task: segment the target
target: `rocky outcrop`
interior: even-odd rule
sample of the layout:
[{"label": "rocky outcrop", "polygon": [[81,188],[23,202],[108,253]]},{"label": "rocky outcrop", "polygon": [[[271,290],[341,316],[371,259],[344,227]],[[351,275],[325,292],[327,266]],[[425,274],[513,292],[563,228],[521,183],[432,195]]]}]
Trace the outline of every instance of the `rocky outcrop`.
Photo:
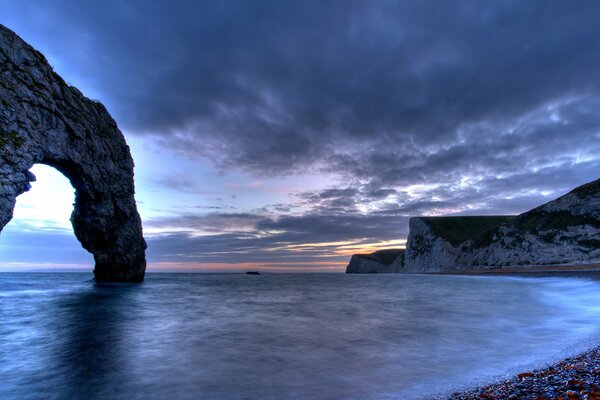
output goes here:
[{"label": "rocky outcrop", "polygon": [[458,268],[456,263],[461,254],[465,250],[462,244],[472,238],[482,234],[488,230],[512,219],[514,216],[469,216],[465,217],[414,217],[409,220],[409,235],[407,241],[405,272],[417,273],[452,270]]},{"label": "rocky outcrop", "polygon": [[383,250],[368,254],[357,254],[353,255],[346,269],[346,273],[397,273],[401,272],[404,264],[404,249],[391,249],[389,250]]},{"label": "rocky outcrop", "polygon": [[[564,196],[518,216],[489,217],[413,218],[410,223],[410,233],[407,244],[405,268],[405,272],[433,272],[459,270],[500,268],[507,266],[525,266],[587,263],[600,261],[600,179],[577,188]],[[448,229],[448,220],[462,220],[462,226],[458,222],[453,229]],[[479,229],[473,229],[473,222],[478,222]],[[463,237],[456,241],[457,232]]]},{"label": "rocky outcrop", "polygon": [[75,88],[68,85],[52,69],[44,57],[7,28],[0,26],[0,231],[11,219],[17,196],[28,190],[35,177],[29,171],[34,164],[44,164],[56,168],[68,178],[76,191],[75,205],[71,218],[75,233],[82,246],[93,254],[95,261],[95,278],[100,281],[142,281],[145,273],[145,243],[134,197],[133,164],[129,149],[121,132],[102,104],[86,98]]},{"label": "rocky outcrop", "polygon": [[[577,188],[564,196],[518,216],[444,217],[419,217],[411,218],[409,227],[410,231],[402,267],[398,272],[419,273],[471,270],[494,269],[509,266],[533,266],[559,264],[575,264],[600,262],[600,179]],[[365,261],[365,268],[370,268]],[[355,263],[358,269],[358,259]]]}]

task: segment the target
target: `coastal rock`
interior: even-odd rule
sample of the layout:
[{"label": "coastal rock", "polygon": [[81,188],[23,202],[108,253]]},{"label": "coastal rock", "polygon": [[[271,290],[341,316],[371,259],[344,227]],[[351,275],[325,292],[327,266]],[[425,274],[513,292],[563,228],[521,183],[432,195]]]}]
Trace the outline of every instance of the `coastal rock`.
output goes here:
[{"label": "coastal rock", "polygon": [[580,264],[600,261],[600,179],[582,186],[555,200],[517,216],[412,218],[410,222],[410,232],[407,244],[407,252],[404,272],[439,272],[457,270],[473,270],[499,268],[509,266],[528,266],[562,264]]},{"label": "coastal rock", "polygon": [[93,254],[95,261],[95,278],[100,281],[143,281],[146,266],[145,255],[146,244],[142,235],[141,221],[134,198],[133,161],[124,138],[114,121],[101,103],[88,99],[54,72],[43,55],[27,44],[8,28],[0,26],[0,230],[11,220],[17,196],[28,190],[35,178],[29,170],[35,164],[43,164],[53,167],[65,175],[76,190],[74,209],[71,218],[75,234],[84,248]]},{"label": "coastal rock", "polygon": [[517,216],[418,217],[410,218],[406,251],[401,268],[392,268],[367,255],[353,255],[346,272],[365,271],[384,269],[389,272],[421,273],[497,269],[509,266],[534,266],[560,264],[580,264],[600,262],[600,179],[581,186],[555,200]]},{"label": "coastal rock", "polygon": [[353,255],[346,269],[346,273],[397,273],[402,272],[404,261],[404,249],[391,249],[389,250],[383,250],[368,254],[357,254]]},{"label": "coastal rock", "polygon": [[437,272],[461,269],[461,265],[457,265],[457,261],[460,257],[464,257],[464,253],[468,249],[464,243],[474,237],[483,233],[515,217],[509,216],[498,216],[472,217],[467,217],[414,217],[409,220],[409,235],[407,240],[405,272],[416,273]]},{"label": "coastal rock", "polygon": [[464,392],[450,395],[449,400],[507,399],[535,400],[540,399],[581,399],[596,400],[600,399],[600,350],[596,348],[578,356],[565,359],[561,362],[543,369],[518,374],[514,377],[488,386],[477,388]]}]

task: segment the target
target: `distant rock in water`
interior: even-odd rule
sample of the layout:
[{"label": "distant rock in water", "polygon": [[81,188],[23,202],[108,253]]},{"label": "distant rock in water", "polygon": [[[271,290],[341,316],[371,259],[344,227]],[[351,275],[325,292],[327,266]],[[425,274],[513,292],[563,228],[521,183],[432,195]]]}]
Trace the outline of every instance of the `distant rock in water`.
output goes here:
[{"label": "distant rock in water", "polygon": [[260,275],[260,272],[256,271],[247,271],[246,274],[249,275]]},{"label": "distant rock in water", "polygon": [[419,217],[411,218],[409,226],[410,231],[402,267],[394,270],[370,255],[355,255],[348,266],[347,272],[386,268],[393,272],[423,273],[428,272],[461,271],[499,268],[509,266],[527,266],[600,262],[600,179],[581,186],[555,200],[517,216]]},{"label": "distant rock in water", "polygon": [[346,273],[396,273],[401,272],[404,264],[404,249],[387,249],[368,254],[357,254],[353,255],[346,269]]},{"label": "distant rock in water", "polygon": [[142,228],[134,197],[133,162],[129,149],[121,132],[102,104],[84,97],[79,90],[69,85],[52,70],[45,57],[4,26],[0,26],[0,230],[11,220],[17,196],[27,191],[35,177],[29,170],[35,164],[43,164],[56,168],[68,178],[76,191],[75,204],[71,219],[76,236],[84,248],[93,254],[95,261],[95,278],[100,281],[143,281],[146,266],[145,253],[146,244],[142,235]]}]

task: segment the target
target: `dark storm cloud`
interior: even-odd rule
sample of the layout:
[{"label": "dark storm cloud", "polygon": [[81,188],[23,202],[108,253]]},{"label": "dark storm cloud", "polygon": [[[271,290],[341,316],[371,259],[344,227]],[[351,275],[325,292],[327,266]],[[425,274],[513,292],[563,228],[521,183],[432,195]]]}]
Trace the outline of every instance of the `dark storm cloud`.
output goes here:
[{"label": "dark storm cloud", "polygon": [[256,226],[258,230],[285,232],[281,239],[295,243],[331,242],[337,241],[367,239],[372,241],[377,240],[396,239],[407,233],[401,228],[406,219],[399,218],[395,219],[382,216],[371,216],[356,214],[334,215],[305,214],[298,216],[282,216],[273,219],[267,218],[259,221]]},{"label": "dark storm cloud", "polygon": [[191,229],[200,230],[206,232],[221,232],[231,230],[237,231],[254,227],[257,221],[264,217],[248,213],[210,213],[199,215],[183,215],[175,217],[145,221],[145,228],[154,228],[169,229],[167,228]]},{"label": "dark storm cloud", "polygon": [[325,208],[330,213],[337,211],[342,212],[355,211],[357,203],[359,200],[360,191],[355,188],[348,187],[342,189],[332,188],[314,192],[306,192],[299,195],[302,200],[312,208]]},{"label": "dark storm cloud", "polygon": [[[241,218],[234,214],[213,214],[204,218],[193,215],[152,221],[146,226],[161,227],[184,226],[191,230],[211,231],[209,225],[213,225],[215,233],[223,223],[230,222],[229,227],[232,232],[199,236],[188,232],[179,232],[148,237],[150,259],[154,262],[169,261],[208,263],[215,262],[237,263],[242,262],[275,262],[304,261],[309,262],[322,261],[325,255],[329,261],[345,261],[349,256],[331,257],[340,246],[338,242],[352,241],[354,245],[371,243],[382,240],[392,240],[407,236],[405,229],[407,219],[403,217],[352,215],[319,215],[310,213],[296,216],[267,217],[259,215],[245,215]],[[253,221],[252,229],[249,229],[248,221]],[[237,231],[234,226],[235,222],[239,223]]]},{"label": "dark storm cloud", "polygon": [[[55,1],[1,2],[0,17],[28,33],[26,38],[62,62],[56,68],[71,72],[96,90],[128,133],[155,136],[166,151],[211,161],[221,168],[241,169],[259,176],[285,175],[307,170],[341,177],[337,186],[316,192],[308,184],[298,196],[298,204],[276,205],[260,213],[200,215],[146,222],[146,227],[209,232],[208,236],[174,233],[150,239],[150,252],[159,258],[180,257],[241,260],[256,257],[281,260],[300,255],[286,250],[273,250],[274,246],[342,240],[373,241],[406,237],[406,216],[437,213],[500,214],[521,212],[562,194],[575,186],[600,177],[600,1],[526,1],[251,1],[107,1],[97,2]],[[194,186],[188,178],[156,177],[158,183],[176,190]],[[334,247],[308,250],[322,255]]]},{"label": "dark storm cloud", "polygon": [[460,139],[454,143],[431,150],[415,148],[404,152],[391,142],[367,149],[353,150],[345,155],[339,155],[331,161],[332,168],[338,172],[388,185],[404,185],[455,180],[466,175],[484,176],[488,175],[519,174],[525,171],[532,172],[537,169],[562,163],[568,164],[576,161],[578,157],[589,157],[597,161],[600,147],[600,98],[586,97],[568,100],[565,104],[553,104],[541,107],[517,118],[478,123],[466,126],[460,132]]},{"label": "dark storm cloud", "polygon": [[[407,1],[403,2],[325,1],[319,2],[283,1],[233,2],[141,1],[63,2],[29,2],[8,8],[11,13],[26,15],[52,51],[95,78],[90,78],[128,131],[161,135],[165,146],[193,157],[208,157],[223,167],[246,168],[258,174],[287,173],[299,168],[318,166],[379,179],[388,179],[388,174],[423,179],[433,173],[458,173],[457,166],[467,164],[476,169],[493,170],[499,161],[509,161],[519,142],[502,154],[493,150],[504,144],[496,125],[517,119],[538,108],[584,94],[592,101],[597,99],[600,86],[600,6],[597,2],[515,1],[478,2]],[[474,124],[486,125],[486,136],[463,137],[461,130]],[[67,44],[77,45],[86,54],[77,58]],[[543,144],[546,139],[542,132],[534,143]]]},{"label": "dark storm cloud", "polygon": [[[337,246],[321,246],[317,248],[303,247],[301,251],[291,251],[278,242],[278,238],[256,237],[251,235],[229,234],[224,234],[196,237],[181,233],[172,234],[148,238],[148,257],[150,262],[159,262],[210,263],[255,263],[296,262],[303,263],[306,268],[308,263],[324,261],[323,255],[331,256]],[[328,257],[327,261],[346,261],[349,256],[340,256],[338,257]]]},{"label": "dark storm cloud", "polygon": [[386,215],[378,216],[371,216],[348,213],[344,215],[326,215],[310,212],[305,214],[293,215],[267,216],[262,214],[213,213],[202,215],[183,215],[175,217],[168,217],[146,221],[144,227],[149,228],[166,230],[176,228],[192,231],[217,232],[230,231],[244,239],[255,236],[269,236],[269,243],[296,244],[319,242],[331,242],[347,240],[376,240],[397,239],[399,235],[406,234],[399,225],[405,222],[405,218],[390,218]]}]

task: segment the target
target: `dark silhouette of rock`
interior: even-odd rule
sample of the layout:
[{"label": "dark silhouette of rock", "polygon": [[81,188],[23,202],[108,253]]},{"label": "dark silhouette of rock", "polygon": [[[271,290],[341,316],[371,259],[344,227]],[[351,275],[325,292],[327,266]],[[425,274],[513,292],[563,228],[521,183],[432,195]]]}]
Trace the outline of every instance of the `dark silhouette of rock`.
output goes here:
[{"label": "dark silhouette of rock", "polygon": [[346,268],[346,273],[397,273],[401,272],[404,265],[404,249],[387,249],[368,254],[354,254]]},{"label": "dark silhouette of rock", "polygon": [[76,191],[74,210],[71,219],[76,236],[84,248],[93,254],[95,261],[95,276],[97,281],[142,281],[145,273],[145,243],[134,197],[133,162],[129,149],[121,132],[102,104],[84,97],[79,90],[70,86],[52,70],[45,57],[4,26],[0,25],[0,231],[11,219],[17,196],[28,190],[35,177],[29,170],[35,164],[43,164],[56,168],[68,178]]},{"label": "dark silhouette of rock", "polygon": [[249,275],[260,275],[260,272],[256,271],[247,271],[246,274]]}]

